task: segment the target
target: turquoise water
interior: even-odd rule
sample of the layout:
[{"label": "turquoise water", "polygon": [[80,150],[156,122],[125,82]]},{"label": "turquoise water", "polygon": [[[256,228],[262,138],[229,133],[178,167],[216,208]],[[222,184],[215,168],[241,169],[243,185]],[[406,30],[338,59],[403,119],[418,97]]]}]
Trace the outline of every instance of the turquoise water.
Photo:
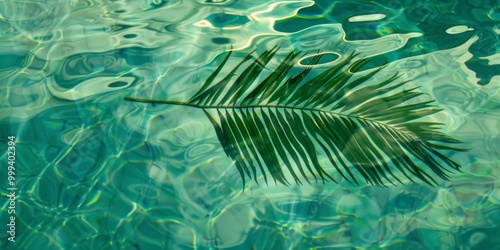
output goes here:
[{"label": "turquoise water", "polygon": [[[239,1],[235,0],[147,1],[21,1],[0,1],[0,126],[1,156],[1,249],[352,249],[500,249],[500,41],[500,3],[496,1],[347,1]],[[445,123],[442,131],[460,140],[469,151],[447,155],[462,165],[462,172],[454,173],[449,181],[439,180],[439,187],[432,187],[420,182],[386,187],[376,187],[366,184],[354,185],[347,182],[288,186],[248,182],[243,193],[241,179],[231,159],[227,158],[211,124],[202,111],[186,107],[138,104],[122,100],[127,96],[158,99],[188,100],[222,61],[221,56],[231,48],[237,51],[228,63],[234,65],[247,53],[254,49],[259,53],[280,44],[282,51],[300,50],[313,53],[320,49],[342,59],[354,51],[374,60],[363,69],[368,70],[386,63],[387,67],[377,75],[381,78],[400,72],[439,106],[443,111],[432,116],[431,120]],[[9,241],[9,224],[8,136],[16,136],[15,178],[16,196],[15,242]],[[283,53],[269,63],[270,67],[277,66]]]}]

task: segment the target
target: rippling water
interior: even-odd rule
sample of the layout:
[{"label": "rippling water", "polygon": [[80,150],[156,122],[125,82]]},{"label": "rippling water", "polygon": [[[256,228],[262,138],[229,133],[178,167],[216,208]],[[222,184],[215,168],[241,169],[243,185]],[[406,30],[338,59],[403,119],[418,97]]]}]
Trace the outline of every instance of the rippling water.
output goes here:
[{"label": "rippling water", "polygon": [[[54,0],[22,1],[0,0],[0,132],[2,144],[1,194],[7,195],[7,136],[16,135],[16,183],[18,190],[16,213],[16,243],[9,242],[5,225],[0,231],[1,249],[312,249],[500,249],[500,41],[500,5],[498,1],[427,1],[423,0],[387,1],[309,1],[189,0],[114,1]],[[297,49],[307,52],[321,50],[342,58],[354,51],[373,59],[365,70],[389,63],[379,77],[385,77],[398,71],[436,101],[443,111],[432,118],[445,123],[444,132],[462,140],[470,151],[449,155],[462,165],[462,171],[435,188],[418,183],[385,188],[345,183],[292,186],[251,184],[243,193],[237,169],[225,155],[210,123],[201,111],[184,107],[139,104],[123,101],[125,96],[186,101],[219,64],[223,53],[231,48],[239,52],[230,61],[231,65],[253,49],[261,52],[277,44],[285,51]],[[8,224],[8,200],[2,197],[1,225]],[[273,67],[285,56],[284,52],[270,63]]]}]

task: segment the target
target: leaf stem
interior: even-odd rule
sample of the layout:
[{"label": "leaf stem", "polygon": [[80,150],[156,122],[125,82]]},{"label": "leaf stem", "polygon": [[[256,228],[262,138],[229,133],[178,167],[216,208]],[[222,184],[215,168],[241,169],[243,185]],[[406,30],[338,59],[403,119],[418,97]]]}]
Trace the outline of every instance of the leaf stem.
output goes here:
[{"label": "leaf stem", "polygon": [[164,100],[144,99],[129,97],[125,97],[125,100],[129,101],[145,103],[151,103],[177,105],[194,107],[204,109],[230,109],[263,108],[276,108],[291,109],[295,109],[311,111],[324,112],[340,115],[345,115],[335,112],[316,108],[296,107],[298,106],[282,105],[269,104],[259,105],[200,105],[187,102],[178,101]]},{"label": "leaf stem", "polygon": [[399,132],[418,140],[418,141],[422,141],[411,133],[408,133],[408,131],[403,131],[402,132],[400,128],[396,128],[388,124],[382,123],[381,122],[364,117],[356,116],[340,113],[334,111],[328,110],[324,110],[316,108],[309,108],[301,107],[286,105],[276,105],[272,104],[256,105],[200,105],[187,102],[167,100],[144,99],[131,97],[125,97],[124,99],[127,101],[155,104],[164,104],[184,106],[188,106],[203,109],[231,109],[264,108],[278,108],[289,109],[304,110],[314,112],[322,112],[347,117],[352,117],[357,119],[361,119],[382,125],[382,126],[391,128],[391,129]]},{"label": "leaf stem", "polygon": [[145,99],[129,97],[128,97],[123,98],[127,101],[139,102],[143,103],[158,104],[168,104],[172,105],[189,106],[199,108],[203,108],[203,107],[199,105],[186,102],[179,101],[163,100]]}]

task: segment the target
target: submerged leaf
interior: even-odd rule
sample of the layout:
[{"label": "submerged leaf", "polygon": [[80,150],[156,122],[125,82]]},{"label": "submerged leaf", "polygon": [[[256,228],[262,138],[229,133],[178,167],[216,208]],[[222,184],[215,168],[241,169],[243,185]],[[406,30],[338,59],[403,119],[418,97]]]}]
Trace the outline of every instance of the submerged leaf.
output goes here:
[{"label": "submerged leaf", "polygon": [[[217,82],[218,75],[228,60],[230,52],[220,65],[188,102],[140,99],[125,97],[130,101],[182,105],[203,109],[213,126],[226,155],[233,159],[244,185],[247,177],[256,181],[260,173],[268,184],[268,173],[274,181],[289,186],[288,173],[299,186],[305,180],[310,183],[310,178],[324,182],[329,181],[338,182],[334,175],[351,183],[359,183],[360,176],[368,183],[380,186],[397,182],[405,184],[404,179],[414,182],[416,178],[430,185],[438,184],[430,172],[443,179],[448,179],[450,170],[459,170],[459,165],[444,155],[441,150],[464,151],[454,145],[460,142],[438,131],[442,124],[419,120],[440,111],[431,101],[406,103],[423,94],[415,88],[398,91],[408,81],[395,82],[402,75],[396,74],[378,83],[368,83],[373,76],[381,71],[384,66],[365,74],[357,72],[369,61],[362,59],[351,62],[356,57],[354,53],[305,82],[314,66],[307,66],[295,76],[288,75],[301,56],[300,52],[292,51],[283,60],[263,81],[255,82],[265,67],[277,54],[279,48],[275,47],[264,52],[247,66],[243,66],[253,57],[251,52],[225,76]],[[320,61],[321,54],[312,57],[312,65]],[[217,110],[216,116],[207,110]],[[240,75],[235,79],[231,78],[236,74]]]}]

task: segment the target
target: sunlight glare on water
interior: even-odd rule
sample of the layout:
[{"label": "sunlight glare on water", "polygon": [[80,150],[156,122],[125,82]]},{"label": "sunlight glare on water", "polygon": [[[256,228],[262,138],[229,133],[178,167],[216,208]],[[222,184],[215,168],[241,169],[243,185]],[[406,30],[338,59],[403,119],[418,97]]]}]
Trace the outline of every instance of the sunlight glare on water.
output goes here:
[{"label": "sunlight glare on water", "polygon": [[[232,0],[65,1],[47,0],[28,1],[4,0],[0,3],[0,145],[6,145],[8,136],[16,135],[16,242],[11,242],[5,226],[0,231],[0,249],[367,249],[495,249],[499,247],[500,215],[500,79],[499,5],[497,1],[380,1],[276,0],[266,1]],[[361,69],[370,70],[388,64],[373,80],[383,80],[397,72],[404,73],[402,80],[411,80],[404,88],[416,87],[425,94],[419,100],[433,99],[443,111],[432,116],[432,121],[444,123],[443,132],[460,140],[468,151],[446,154],[462,166],[461,172],[453,173],[450,181],[440,180],[437,188],[419,182],[387,187],[376,187],[362,183],[355,185],[346,181],[285,186],[271,182],[267,186],[260,175],[256,181],[247,181],[245,191],[234,163],[226,155],[210,122],[201,110],[182,106],[141,104],[124,101],[124,97],[187,101],[198,90],[231,48],[235,51],[220,74],[226,74],[251,50],[260,53],[277,45],[281,48],[263,72],[268,75],[294,48],[313,55],[319,50],[327,56],[313,68],[313,72],[330,66],[344,59],[354,51],[372,60]],[[8,199],[2,199],[1,225],[9,224]],[[1,170],[0,191],[7,196],[7,171]],[[6,146],[2,150],[2,168],[7,169]],[[303,58],[300,65],[309,65],[310,59]],[[320,155],[320,161],[328,162],[326,155]]]}]

